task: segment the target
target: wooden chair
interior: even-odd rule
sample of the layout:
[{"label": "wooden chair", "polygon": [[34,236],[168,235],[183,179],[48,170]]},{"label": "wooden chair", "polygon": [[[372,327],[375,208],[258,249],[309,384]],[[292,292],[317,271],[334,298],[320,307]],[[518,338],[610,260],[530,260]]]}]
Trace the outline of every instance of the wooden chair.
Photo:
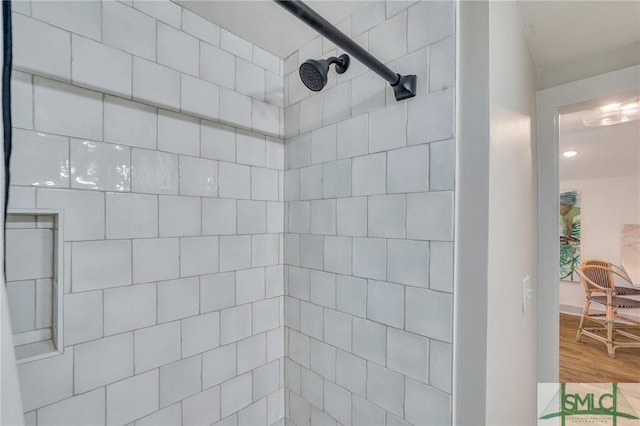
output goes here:
[{"label": "wooden chair", "polygon": [[[640,295],[639,289],[627,287],[615,286],[615,276],[627,281],[626,276],[604,261],[584,261],[579,270],[585,290],[586,298],[583,312],[578,329],[576,340],[580,341],[582,334],[606,344],[609,357],[614,358],[616,349],[620,347],[640,347],[640,334],[629,332],[635,330],[640,331],[640,321],[630,318],[619,313],[620,311],[633,310],[640,310],[640,301],[628,297]],[[592,303],[602,306],[606,312],[589,312]],[[585,327],[586,320],[596,325]],[[622,341],[616,337],[623,336],[629,338]]]}]

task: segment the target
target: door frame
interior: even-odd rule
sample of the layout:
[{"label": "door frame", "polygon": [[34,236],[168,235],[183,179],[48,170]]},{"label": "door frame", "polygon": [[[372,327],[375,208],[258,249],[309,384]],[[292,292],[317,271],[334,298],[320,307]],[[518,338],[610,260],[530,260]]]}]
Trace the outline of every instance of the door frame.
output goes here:
[{"label": "door frame", "polygon": [[537,96],[537,140],[538,228],[537,272],[538,282],[538,329],[537,348],[538,382],[559,382],[559,254],[558,231],[559,193],[559,130],[558,126],[560,113],[581,109],[584,105],[608,98],[612,98],[640,90],[640,64],[616,71],[538,91]]}]

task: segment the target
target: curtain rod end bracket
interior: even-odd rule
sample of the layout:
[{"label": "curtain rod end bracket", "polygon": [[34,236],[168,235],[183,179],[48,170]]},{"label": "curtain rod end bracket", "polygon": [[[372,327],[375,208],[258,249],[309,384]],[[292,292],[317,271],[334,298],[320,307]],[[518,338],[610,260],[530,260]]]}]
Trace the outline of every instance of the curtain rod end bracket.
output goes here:
[{"label": "curtain rod end bracket", "polygon": [[417,85],[417,79],[416,75],[405,75],[403,76],[399,76],[398,82],[394,85],[392,85],[394,92],[396,100],[400,101],[414,97],[416,95]]}]

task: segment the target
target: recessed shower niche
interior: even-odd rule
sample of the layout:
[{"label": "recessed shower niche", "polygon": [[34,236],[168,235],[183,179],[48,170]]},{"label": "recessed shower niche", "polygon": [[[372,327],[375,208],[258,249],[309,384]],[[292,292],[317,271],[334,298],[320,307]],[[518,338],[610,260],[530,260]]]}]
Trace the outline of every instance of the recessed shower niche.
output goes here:
[{"label": "recessed shower niche", "polygon": [[60,353],[63,349],[62,338],[62,252],[62,242],[59,237],[62,233],[62,213],[58,211],[39,210],[10,210],[7,215],[6,226],[6,286],[17,362],[22,362]]}]

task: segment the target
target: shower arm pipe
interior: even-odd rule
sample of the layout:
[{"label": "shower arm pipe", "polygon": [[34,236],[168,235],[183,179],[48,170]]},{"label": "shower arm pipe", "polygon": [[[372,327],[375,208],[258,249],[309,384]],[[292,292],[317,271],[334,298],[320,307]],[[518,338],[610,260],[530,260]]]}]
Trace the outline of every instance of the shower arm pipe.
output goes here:
[{"label": "shower arm pipe", "polygon": [[414,97],[416,93],[416,75],[401,75],[393,71],[343,33],[320,15],[300,0],[273,0],[275,2],[339,47],[358,60],[391,84],[395,92],[396,100],[401,100]]}]

